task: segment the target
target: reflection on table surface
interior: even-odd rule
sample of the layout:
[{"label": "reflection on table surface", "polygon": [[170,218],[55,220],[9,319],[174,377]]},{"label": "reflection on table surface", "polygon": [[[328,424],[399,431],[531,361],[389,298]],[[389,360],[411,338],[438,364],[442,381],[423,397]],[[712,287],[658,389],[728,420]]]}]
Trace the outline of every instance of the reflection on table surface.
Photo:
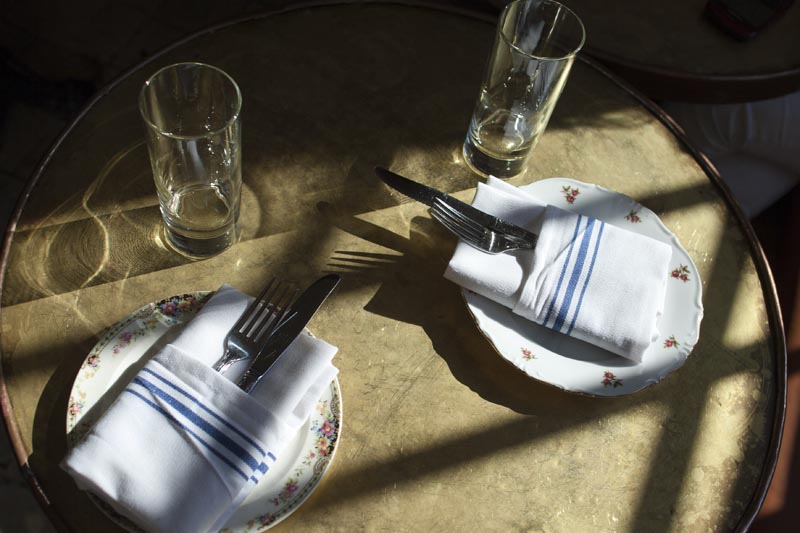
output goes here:
[{"label": "reflection on table surface", "polygon": [[[763,468],[769,465],[780,380],[782,332],[774,314],[774,296],[748,232],[695,157],[654,114],[590,63],[578,62],[527,173],[511,181],[518,185],[553,176],[573,177],[625,193],[657,213],[692,255],[703,281],[705,316],[698,345],[684,367],[660,384],[632,396],[601,400],[565,393],[533,381],[500,360],[473,325],[457,287],[441,278],[455,242],[431,221],[423,206],[391,194],[371,173],[377,163],[469,200],[477,181],[458,156],[494,29],[493,22],[419,7],[392,5],[345,5],[298,10],[246,21],[198,36],[164,53],[106,91],[64,138],[40,172],[10,241],[2,290],[2,365],[15,441],[56,514],[73,530],[106,531],[114,527],[57,466],[65,451],[64,426],[69,390],[82,360],[104,329],[146,302],[229,283],[252,295],[269,275],[280,274],[305,284],[327,270],[342,273],[345,281],[310,326],[317,335],[336,345],[346,423],[336,461],[320,488],[282,527],[309,530],[449,527],[457,530],[480,524],[505,529],[705,531],[712,528],[731,529],[757,510]],[[206,261],[190,262],[168,251],[158,239],[160,218],[136,109],[136,93],[143,80],[159,66],[192,58],[220,66],[239,82],[243,95],[243,239],[227,252]]]}]

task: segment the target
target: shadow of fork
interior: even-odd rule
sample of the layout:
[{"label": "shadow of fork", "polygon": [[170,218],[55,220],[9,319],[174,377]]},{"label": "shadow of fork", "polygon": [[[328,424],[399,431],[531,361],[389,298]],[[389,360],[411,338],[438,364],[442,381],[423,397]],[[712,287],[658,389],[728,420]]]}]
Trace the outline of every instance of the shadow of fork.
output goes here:
[{"label": "shadow of fork", "polygon": [[456,244],[450,233],[430,218],[419,216],[410,221],[409,237],[405,238],[382,227],[351,215],[343,214],[329,203],[320,210],[330,224],[359,238],[384,248],[389,251],[336,250],[328,262],[328,271],[341,275],[351,287],[374,288],[374,292],[363,311],[421,327],[430,340],[435,352],[447,365],[455,378],[488,401],[506,406],[520,413],[537,414],[564,408],[573,403],[583,403],[582,398],[564,396],[561,392],[533,380],[498,355],[479,331],[468,311],[458,286],[445,279],[443,275]]},{"label": "shadow of fork", "polygon": [[392,254],[354,251],[336,250],[334,255],[328,263],[328,267],[332,269],[331,272],[349,274],[359,274],[376,279],[380,279],[385,278],[385,269],[396,265],[400,256]]}]

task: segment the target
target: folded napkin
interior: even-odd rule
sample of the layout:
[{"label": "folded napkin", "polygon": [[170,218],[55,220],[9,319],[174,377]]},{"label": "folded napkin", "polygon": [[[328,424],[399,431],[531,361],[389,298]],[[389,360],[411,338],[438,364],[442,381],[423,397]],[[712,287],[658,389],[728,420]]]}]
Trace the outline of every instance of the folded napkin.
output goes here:
[{"label": "folded napkin", "polygon": [[672,249],[667,244],[586,216],[569,212],[552,205],[546,205],[523,191],[491,176],[486,184],[479,183],[473,205],[482,210],[515,223],[540,235],[535,249],[495,255],[485,254],[463,243],[459,243],[445,273],[446,278],[466,288],[508,307],[515,313],[544,326],[590,343],[637,362],[641,362],[644,352],[658,335],[656,323],[662,312]]},{"label": "folded napkin", "polygon": [[181,532],[215,531],[221,528],[269,469],[310,414],[322,392],[338,372],[331,362],[337,348],[323,341],[301,333],[248,396],[233,383],[249,364],[245,361],[234,365],[223,376],[209,368],[223,353],[223,338],[252,299],[228,286],[223,286],[174,340],[148,362],[84,438],[66,457],[61,465],[74,478],[79,487],[100,496],[117,511],[148,531]]}]

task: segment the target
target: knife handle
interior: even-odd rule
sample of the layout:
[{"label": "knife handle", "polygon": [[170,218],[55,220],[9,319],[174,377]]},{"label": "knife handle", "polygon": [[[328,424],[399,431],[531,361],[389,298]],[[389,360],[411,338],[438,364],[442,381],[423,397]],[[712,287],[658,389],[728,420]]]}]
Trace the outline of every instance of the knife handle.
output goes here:
[{"label": "knife handle", "polygon": [[[259,366],[266,369],[262,371],[255,368],[253,364],[250,364],[244,373],[236,383],[238,387],[248,394],[253,390],[260,380],[268,371],[285,351],[288,346],[280,351],[274,350],[269,353],[261,354],[254,359],[253,363],[257,360],[260,361]],[[264,364],[262,367],[262,361]]]}]

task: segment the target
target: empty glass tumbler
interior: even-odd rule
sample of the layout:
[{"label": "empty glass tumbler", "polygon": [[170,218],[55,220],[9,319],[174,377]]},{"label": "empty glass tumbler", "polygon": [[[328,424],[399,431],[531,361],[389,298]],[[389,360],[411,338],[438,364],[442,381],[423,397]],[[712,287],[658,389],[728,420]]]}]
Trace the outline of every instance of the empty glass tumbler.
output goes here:
[{"label": "empty glass tumbler", "polygon": [[582,22],[570,9],[553,0],[517,0],[507,5],[501,14],[492,50],[478,100],[473,113],[463,150],[466,163],[479,174],[507,178],[520,174],[525,169],[527,158],[543,132],[565,84],[574,59],[584,42],[585,34]]},{"label": "empty glass tumbler", "polygon": [[193,258],[203,258],[222,252],[237,240],[242,180],[241,175],[241,147],[240,114],[242,101],[239,88],[231,77],[216,67],[199,63],[179,63],[162,68],[149,78],[140,92],[139,106],[146,128],[147,145],[161,210],[167,242],[180,253]]}]

